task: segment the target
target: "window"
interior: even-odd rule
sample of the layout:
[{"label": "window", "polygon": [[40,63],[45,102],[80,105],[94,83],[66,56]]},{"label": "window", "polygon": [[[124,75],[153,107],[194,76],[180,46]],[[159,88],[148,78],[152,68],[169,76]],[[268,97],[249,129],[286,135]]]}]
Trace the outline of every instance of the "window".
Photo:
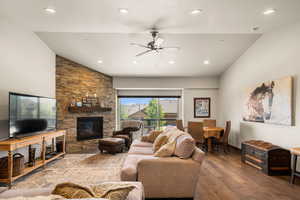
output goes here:
[{"label": "window", "polygon": [[119,124],[124,120],[139,120],[143,121],[144,125],[144,131],[147,132],[150,130],[160,130],[167,126],[176,126],[176,119],[178,119],[180,114],[180,97],[134,97],[118,96],[118,114]]}]

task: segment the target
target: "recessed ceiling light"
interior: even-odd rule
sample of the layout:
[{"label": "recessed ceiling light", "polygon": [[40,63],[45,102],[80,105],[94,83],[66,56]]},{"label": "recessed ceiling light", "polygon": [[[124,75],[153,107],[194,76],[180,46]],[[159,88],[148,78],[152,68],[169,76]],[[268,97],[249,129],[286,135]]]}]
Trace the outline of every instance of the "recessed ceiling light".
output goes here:
[{"label": "recessed ceiling light", "polygon": [[210,64],[210,61],[209,60],[205,60],[204,59],[203,64],[208,65]]},{"label": "recessed ceiling light", "polygon": [[96,61],[100,64],[102,64],[104,62],[101,60]]},{"label": "recessed ceiling light", "polygon": [[128,14],[129,13],[128,9],[124,8],[120,8],[119,11],[121,14]]},{"label": "recessed ceiling light", "polygon": [[195,9],[191,11],[190,12],[191,15],[196,15],[201,13],[204,11],[201,9]]},{"label": "recessed ceiling light", "polygon": [[56,13],[56,12],[55,8],[49,7],[45,8],[44,7],[45,12],[50,13],[48,14],[52,14]]},{"label": "recessed ceiling light", "polygon": [[171,64],[175,64],[175,61],[171,60],[167,63]]},{"label": "recessed ceiling light", "polygon": [[133,64],[137,64],[137,61],[135,60],[134,59]]},{"label": "recessed ceiling light", "polygon": [[275,9],[271,8],[272,9],[268,9],[263,12],[264,15],[269,15],[274,13],[277,11]]}]

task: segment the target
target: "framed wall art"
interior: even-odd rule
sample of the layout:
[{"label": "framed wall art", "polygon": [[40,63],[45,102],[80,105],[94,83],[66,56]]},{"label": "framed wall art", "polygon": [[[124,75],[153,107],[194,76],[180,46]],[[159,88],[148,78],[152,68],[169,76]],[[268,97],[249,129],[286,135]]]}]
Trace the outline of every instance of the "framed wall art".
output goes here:
[{"label": "framed wall art", "polygon": [[293,121],[292,114],[292,100],[293,82],[293,78],[290,76],[279,79],[267,81],[250,88],[245,91],[245,97],[243,119],[245,121],[256,122],[272,124],[285,125],[291,126]]},{"label": "framed wall art", "polygon": [[211,98],[207,97],[202,97],[204,98],[194,98],[194,118],[210,118],[210,110],[211,102]]}]

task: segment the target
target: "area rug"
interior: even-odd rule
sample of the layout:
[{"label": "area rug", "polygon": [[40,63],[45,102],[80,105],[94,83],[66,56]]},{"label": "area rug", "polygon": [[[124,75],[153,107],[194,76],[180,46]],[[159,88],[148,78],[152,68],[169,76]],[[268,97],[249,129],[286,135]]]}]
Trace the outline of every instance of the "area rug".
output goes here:
[{"label": "area rug", "polygon": [[59,183],[66,182],[71,182],[86,185],[92,184],[96,184],[105,181],[120,181],[120,173],[121,167],[124,161],[127,154],[123,153],[114,155],[106,154],[97,154],[68,154],[63,158],[59,160],[49,163],[44,169],[42,168],[38,169],[26,176],[20,179],[13,184],[13,189],[22,189],[42,187],[49,187],[54,186]]}]

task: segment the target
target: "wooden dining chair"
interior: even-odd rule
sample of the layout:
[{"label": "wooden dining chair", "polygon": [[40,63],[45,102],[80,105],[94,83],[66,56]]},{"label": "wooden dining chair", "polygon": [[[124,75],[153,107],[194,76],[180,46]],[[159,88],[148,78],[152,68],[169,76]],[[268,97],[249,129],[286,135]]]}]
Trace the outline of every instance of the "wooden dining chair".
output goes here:
[{"label": "wooden dining chair", "polygon": [[182,130],[180,131],[185,131],[183,125],[183,121],[181,120],[176,120],[176,125],[177,129]]},{"label": "wooden dining chair", "polygon": [[216,120],[214,119],[207,119],[203,120],[204,127],[216,127]]},{"label": "wooden dining chair", "polygon": [[227,153],[229,150],[228,140],[231,128],[231,121],[226,121],[226,123],[225,130],[223,135],[220,139],[216,139],[213,143],[218,149],[219,150],[221,146],[223,149],[224,153]]},{"label": "wooden dining chair", "polygon": [[189,121],[188,124],[187,131],[194,139],[196,143],[196,145],[202,149],[207,149],[207,145],[205,141],[204,137],[203,122],[195,122]]}]

